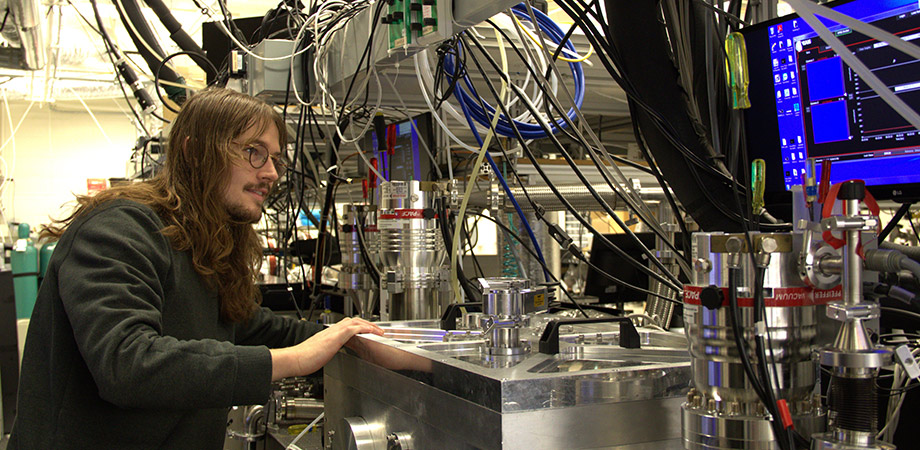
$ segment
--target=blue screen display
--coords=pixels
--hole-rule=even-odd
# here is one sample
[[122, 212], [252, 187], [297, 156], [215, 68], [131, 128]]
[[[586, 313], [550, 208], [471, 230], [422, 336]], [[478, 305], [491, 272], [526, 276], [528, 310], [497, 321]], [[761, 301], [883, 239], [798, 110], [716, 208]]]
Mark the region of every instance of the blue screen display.
[[[753, 40], [760, 45], [769, 45], [768, 51], [748, 51], [760, 58], [769, 57], [768, 61], [751, 63], [752, 68], [771, 67], [772, 89], [768, 98], [774, 98], [778, 133], [776, 145], [780, 150], [783, 182], [787, 191], [794, 185], [801, 184], [806, 157], [832, 161], [831, 182], [857, 178], [865, 180], [867, 185], [889, 185], [920, 182], [920, 134], [883, 101], [801, 18], [795, 17], [768, 25], [765, 40]], [[890, 46], [821, 17], [822, 22], [884, 83], [899, 97], [915, 110], [920, 110], [920, 63]], [[857, 0], [832, 6], [839, 12], [886, 30], [909, 42], [920, 38], [920, 7], [917, 0]], [[748, 123], [749, 134], [757, 126]]]

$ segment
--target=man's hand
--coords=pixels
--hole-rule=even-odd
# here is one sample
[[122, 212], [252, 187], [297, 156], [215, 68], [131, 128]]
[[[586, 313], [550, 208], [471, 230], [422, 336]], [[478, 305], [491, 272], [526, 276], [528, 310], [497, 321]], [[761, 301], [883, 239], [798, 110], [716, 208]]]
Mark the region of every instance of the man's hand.
[[293, 376], [303, 376], [315, 372], [325, 365], [343, 345], [358, 334], [370, 333], [382, 336], [384, 331], [379, 327], [365, 320], [357, 318], [346, 318], [295, 346], [271, 350], [272, 360], [272, 381]]

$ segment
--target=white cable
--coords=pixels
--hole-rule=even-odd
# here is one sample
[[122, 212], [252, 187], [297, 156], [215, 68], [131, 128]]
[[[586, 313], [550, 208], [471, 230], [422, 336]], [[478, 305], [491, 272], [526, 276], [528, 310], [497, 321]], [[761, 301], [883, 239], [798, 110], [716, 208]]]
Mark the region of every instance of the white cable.
[[[499, 121], [500, 113], [495, 111], [492, 118], [491, 125], [482, 144], [475, 164], [472, 168], [472, 172], [468, 180], [464, 195], [462, 199], [453, 236], [450, 261], [450, 281], [451, 287], [457, 300], [463, 298], [460, 289], [457, 267], [457, 262], [459, 251], [459, 242], [462, 238], [462, 225], [466, 222], [465, 213], [483, 161], [488, 152], [488, 148], [494, 135], [493, 131]], [[508, 71], [507, 57], [501, 36], [496, 29], [495, 34], [499, 44], [499, 48], [503, 70]], [[507, 84], [502, 77], [501, 90], [499, 97], [500, 101], [504, 101], [507, 95]]]
[[[328, 74], [324, 71], [321, 76], [317, 66], [318, 62], [323, 59], [327, 59], [325, 51], [321, 54], [317, 54], [314, 64], [316, 75], [317, 85], [323, 92], [323, 105], [327, 97], [332, 104], [329, 110], [333, 118], [333, 124], [336, 133], [341, 140], [346, 143], [353, 143], [362, 138], [369, 128], [372, 122], [370, 120], [357, 135], [351, 138], [344, 136], [341, 129], [338, 126], [338, 118], [335, 112], [339, 107], [332, 93], [329, 92], [325, 81], [321, 83], [320, 79], [325, 80]], [[374, 34], [369, 37], [367, 55], [369, 69], [362, 80], [356, 83], [356, 92], [360, 92], [370, 81], [372, 75], [377, 83], [377, 98], [374, 109], [370, 114], [372, 118], [379, 109], [382, 99], [382, 88], [377, 70], [375, 64], [376, 56], [374, 45], [376, 35], [381, 28], [374, 28]], [[351, 100], [345, 99], [342, 100], [348, 102], [343, 105], [342, 110], [346, 110], [349, 106], [358, 101], [358, 96]], [[351, 21], [349, 19], [342, 28], [340, 32], [347, 33], [347, 28]], [[317, 47], [317, 52], [321, 49], [325, 48], [325, 44]], [[323, 41], [329, 41], [331, 36]], [[344, 45], [341, 50], [344, 52]], [[325, 66], [328, 67], [328, 60]], [[370, 14], [372, 19], [374, 14]], [[357, 72], [354, 76], [358, 76]]]
[[296, 436], [285, 448], [285, 450], [300, 450], [302, 449], [294, 444], [298, 441], [321, 420], [324, 416], [324, 412], [323, 412]]
[[[428, 59], [428, 51], [426, 50], [415, 55], [415, 64], [423, 97], [429, 107], [433, 111], [434, 107], [429, 95], [429, 90], [425, 86], [430, 86], [432, 98], [436, 94], [435, 89], [433, 72]], [[441, 102], [441, 107], [460, 124], [467, 124], [465, 116], [448, 101]], [[474, 152], [479, 150], [464, 143], [451, 132], [441, 119], [437, 117], [438, 124], [452, 140], [464, 148]], [[538, 94], [530, 99], [538, 111], [542, 109], [543, 95], [539, 86], [535, 84], [534, 90]], [[496, 15], [496, 26], [507, 27], [511, 20], [507, 18], [508, 12], [504, 12], [504, 15]], [[543, 52], [536, 52], [540, 67], [544, 70], [549, 66]], [[528, 110], [513, 119], [521, 122], [533, 120], [533, 116]], [[558, 80], [555, 72], [551, 72], [551, 91], [555, 94], [558, 87]], [[536, 46], [530, 39], [525, 39], [522, 34], [518, 32], [518, 37], [524, 46]], [[534, 59], [532, 59], [533, 52], [525, 52], [526, 63], [532, 66]], [[474, 122], [479, 132], [483, 133], [487, 131], [486, 127]], [[526, 72], [524, 89], [531, 80], [530, 71]], [[511, 106], [520, 99], [516, 97], [507, 104]], [[471, 31], [476, 32], [475, 28], [470, 28]], [[458, 79], [458, 83], [463, 81]]]
[[643, 326], [655, 329], [661, 331], [667, 332], [668, 331], [658, 325], [658, 319], [656, 319], [657, 315], [654, 318], [644, 313], [634, 313], [626, 316], [630, 319], [640, 318], [645, 320], [647, 324], [643, 325]]
[[[137, 38], [150, 53], [151, 53], [158, 63], [162, 63], [163, 58], [165, 55], [160, 54], [160, 52], [154, 50], [138, 31], [130, 18], [124, 9], [119, 0], [113, 1], [124, 19], [124, 22], [126, 22]], [[167, 61], [166, 66], [174, 70], [174, 67]]]
[[[434, 77], [432, 69], [427, 56], [428, 50], [415, 55], [416, 71], [418, 73], [420, 86], [426, 85], [431, 87], [432, 97], [435, 94]], [[440, 106], [460, 124], [466, 124], [467, 122], [464, 115], [448, 101], [444, 101]], [[513, 119], [519, 121], [532, 120], [529, 110]], [[422, 93], [429, 107], [433, 109], [432, 103], [428, 97], [428, 90], [422, 86]], [[477, 148], [467, 146], [448, 132], [449, 136], [465, 148], [475, 152]], [[539, 112], [543, 99], [541, 95], [538, 99], [530, 99]], [[555, 87], [557, 82], [555, 72], [553, 72], [551, 77], [552, 87], [552, 91], [555, 95]], [[524, 38], [522, 33], [519, 33], [519, 39], [521, 39], [525, 46], [534, 45], [529, 40]], [[488, 129], [477, 122], [473, 122], [479, 132], [484, 133]], [[535, 58], [540, 61], [541, 66], [545, 68], [547, 59], [541, 54], [540, 58]], [[438, 122], [441, 127], [447, 130], [447, 126], [440, 120]], [[462, 83], [462, 80], [458, 80], [457, 83]], [[533, 60], [527, 57], [528, 61], [533, 61]], [[539, 103], [534, 101], [539, 99]], [[458, 60], [455, 64], [459, 64]]]
[[[10, 142], [13, 142], [12, 148], [13, 150], [13, 163], [11, 173], [15, 171], [16, 158], [15, 157], [16, 153], [15, 138], [15, 134], [19, 129], [35, 102], [33, 99], [30, 103], [17, 124], [12, 130], [11, 135], [4, 142], [0, 148], [0, 152], [2, 152]], [[5, 98], [5, 90], [3, 90], [4, 96]]]
[[[420, 65], [420, 59], [427, 63], [427, 50], [413, 55], [418, 80], [423, 99], [430, 110], [434, 119], [448, 137], [463, 148], [473, 152], [478, 152], [478, 148], [468, 145], [451, 132], [449, 127], [443, 121], [428, 95], [427, 89], [424, 84], [422, 74], [424, 73]], [[448, 102], [443, 102], [441, 108], [445, 111], [452, 107]]]
[[[8, 167], [5, 158], [2, 158], [2, 154], [0, 154], [0, 158], [3, 162], [3, 169], [2, 174], [4, 178], [0, 186], [0, 201], [2, 201], [2, 195], [9, 183], [9, 180], [12, 179], [12, 171], [7, 171]], [[1, 93], [10, 130], [14, 130], [11, 113], [7, 96], [6, 94], [7, 90], [6, 88], [1, 88], [0, 93]], [[15, 164], [15, 141], [13, 147], [13, 161]], [[0, 153], [2, 153], [1, 149]]]
[[[618, 190], [620, 194], [627, 198], [637, 214], [646, 218], [655, 217], [644, 201], [642, 201], [639, 195], [617, 165], [610, 157], [604, 145], [590, 127], [576, 127], [571, 131], [582, 136], [582, 129], [594, 145], [586, 146], [594, 159], [602, 159], [597, 155], [598, 151], [606, 164], [598, 164], [605, 179], [610, 180], [613, 188]], [[651, 228], [660, 234], [664, 233], [659, 224], [653, 220], [643, 220]], [[574, 99], [568, 87], [564, 86], [560, 89], [564, 92], [569, 104], [574, 104]], [[682, 271], [686, 273], [690, 272], [689, 266], [681, 257], [677, 261]], [[588, 123], [579, 108], [574, 108], [577, 119], [583, 123]], [[530, 3], [525, 0], [525, 4], [531, 16], [531, 20], [535, 20]], [[544, 40], [544, 47], [541, 48], [542, 52], [547, 53]], [[558, 70], [554, 64], [551, 69], [556, 72]], [[661, 187], [667, 190], [667, 185]], [[541, 33], [538, 37], [543, 40]]]
[[113, 144], [112, 140], [109, 137], [97, 119], [95, 115], [84, 101], [80, 95], [69, 86], [65, 86], [78, 100], [90, 116], [95, 124], [98, 128], [109, 144]]
[[[889, 396], [886, 418], [886, 425], [877, 433], [877, 438], [886, 442], [892, 442], [896, 430], [898, 426], [901, 408], [907, 395], [906, 390]], [[903, 384], [905, 388], [909, 385], [912, 380], [901, 367], [901, 365], [896, 363], [894, 367], [892, 384], [890, 388], [892, 390], [901, 389]], [[913, 349], [912, 354], [915, 359], [920, 355], [920, 349]], [[894, 399], [897, 395], [897, 400]]]
[[432, 163], [433, 164], [437, 165], [437, 161], [426, 140], [422, 138], [422, 135], [419, 131], [412, 116], [408, 113], [409, 109], [404, 102], [399, 92], [391, 78], [388, 76], [384, 76], [400, 104], [405, 112], [403, 113], [408, 120], [410, 126], [415, 133], [420, 136], [419, 141], [425, 151], [429, 156]]
[[[2, 195], [13, 180], [17, 162], [16, 153], [15, 135], [27, 116], [35, 102], [31, 101], [15, 127], [12, 127], [12, 123], [8, 100], [6, 96], [6, 89], [2, 89], [2, 94], [6, 109], [8, 121], [11, 127], [11, 133], [9, 137], [0, 148], [0, 154], [2, 154], [4, 148], [12, 141], [12, 164], [8, 173], [4, 174], [6, 178], [0, 188], [0, 199], [2, 199]], [[11, 210], [15, 218], [15, 191], [11, 195]]]
[[[877, 78], [874, 73], [851, 52], [847, 48], [815, 15], [815, 12], [823, 16], [833, 16], [822, 9], [813, 7], [803, 0], [788, 0], [788, 2], [806, 23], [830, 46], [852, 70], [856, 72], [886, 103], [897, 112], [915, 128], [920, 130], [920, 115], [911, 108], [888, 88], [886, 84]], [[917, 58], [917, 53], [912, 49], [908, 52], [907, 47], [902, 47], [898, 44], [901, 50]], [[901, 39], [889, 34], [892, 38], [888, 43], [893, 46]], [[835, 16], [837, 20], [850, 21], [839, 17]], [[865, 28], [862, 32], [868, 32], [870, 28]]]

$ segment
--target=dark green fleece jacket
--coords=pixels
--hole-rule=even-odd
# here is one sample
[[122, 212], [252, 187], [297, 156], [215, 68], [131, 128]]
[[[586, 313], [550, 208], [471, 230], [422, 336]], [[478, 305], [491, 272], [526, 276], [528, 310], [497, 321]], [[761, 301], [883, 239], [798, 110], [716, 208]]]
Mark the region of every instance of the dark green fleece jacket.
[[228, 406], [266, 403], [270, 393], [271, 363], [269, 348], [294, 345], [322, 329], [320, 325], [278, 317], [262, 307], [247, 323], [226, 323], [219, 318], [219, 298], [194, 271], [189, 253], [176, 251], [159, 231], [164, 225], [150, 208], [131, 201], [117, 200], [101, 206], [74, 222], [62, 237], [53, 254], [30, 322], [21, 370], [17, 413], [8, 449], [221, 449], [224, 440]]

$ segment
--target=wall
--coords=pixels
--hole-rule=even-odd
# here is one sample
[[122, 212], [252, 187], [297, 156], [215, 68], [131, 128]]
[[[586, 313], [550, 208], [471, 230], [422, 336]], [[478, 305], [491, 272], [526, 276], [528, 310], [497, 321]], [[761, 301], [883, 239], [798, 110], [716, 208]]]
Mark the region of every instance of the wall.
[[[8, 115], [5, 103], [0, 103], [0, 142], [6, 143], [0, 153], [8, 167], [0, 166], [4, 176], [11, 171], [13, 180], [0, 197], [7, 221], [28, 222], [32, 227], [49, 222], [49, 216], [60, 217], [73, 207], [61, 208], [64, 204], [73, 200], [73, 194], [87, 194], [87, 178], [125, 177], [128, 160], [137, 137], [123, 100], [91, 100], [88, 105], [95, 115], [104, 133], [79, 102], [71, 101], [54, 104], [33, 103], [30, 110], [28, 102], [10, 102]], [[13, 140], [9, 140], [11, 134], [10, 117], [13, 129], [22, 120]]]

